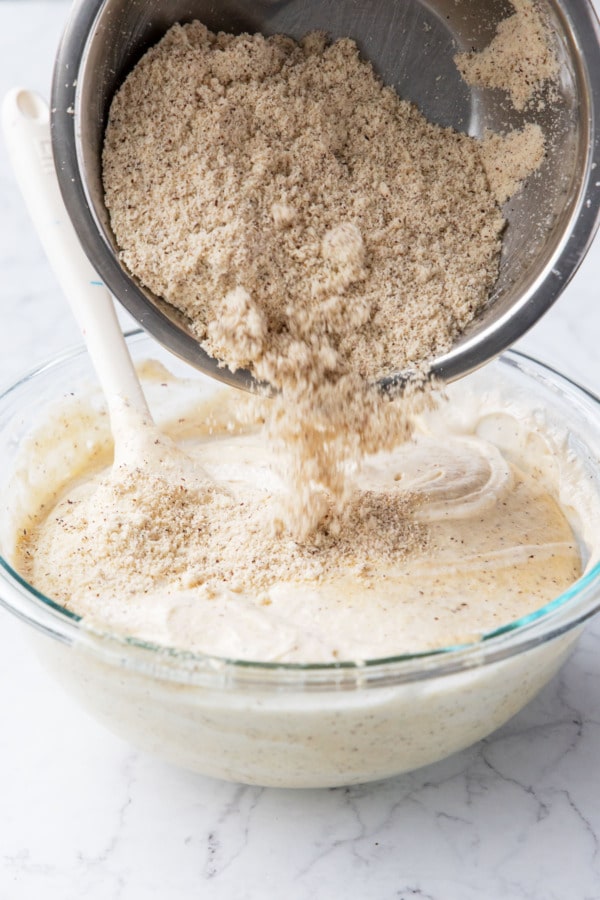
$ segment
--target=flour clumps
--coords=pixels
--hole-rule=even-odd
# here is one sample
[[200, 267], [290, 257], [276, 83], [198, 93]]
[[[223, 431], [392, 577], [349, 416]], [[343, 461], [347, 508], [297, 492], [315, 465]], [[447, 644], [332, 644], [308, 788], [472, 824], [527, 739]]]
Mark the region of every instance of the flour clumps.
[[504, 135], [491, 132], [486, 132], [482, 146], [482, 157], [491, 189], [499, 204], [503, 203], [515, 193], [533, 169], [540, 165], [545, 155], [545, 142], [542, 130], [538, 124], [528, 123], [523, 129], [511, 131]]
[[558, 72], [558, 62], [550, 43], [549, 32], [535, 4], [529, 0], [509, 0], [515, 13], [499, 23], [494, 39], [483, 51], [457, 54], [455, 61], [462, 76], [468, 84], [505, 90], [510, 96], [513, 106], [518, 110], [523, 110], [545, 84], [555, 78]]

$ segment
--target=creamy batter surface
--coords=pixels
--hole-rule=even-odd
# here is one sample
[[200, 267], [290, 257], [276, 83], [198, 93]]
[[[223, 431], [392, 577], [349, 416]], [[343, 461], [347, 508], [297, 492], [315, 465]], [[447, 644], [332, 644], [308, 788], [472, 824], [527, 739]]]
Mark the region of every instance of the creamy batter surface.
[[[97, 450], [89, 450], [89, 417], [86, 423], [89, 452], [39, 509], [31, 506], [16, 548], [17, 567], [36, 588], [101, 628], [175, 647], [230, 657], [259, 660], [308, 662], [376, 658], [448, 646], [467, 641], [543, 606], [581, 575], [582, 561], [571, 525], [557, 502], [558, 484], [552, 482], [553, 454], [539, 434], [530, 435], [527, 424], [500, 409], [486, 409], [458, 423], [455, 406], [444, 405], [421, 416], [414, 441], [367, 458], [360, 472], [347, 474], [356, 483], [353, 499], [340, 515], [326, 512], [320, 529], [305, 543], [294, 541], [278, 524], [278, 509], [286, 489], [277, 452], [265, 436], [260, 410], [236, 392], [220, 391], [216, 397], [178, 409], [169, 426], [178, 446], [157, 431], [150, 450], [135, 464], [110, 465], [106, 421], [95, 424]], [[146, 373], [167, 393], [178, 389], [166, 372], [149, 366]], [[33, 443], [42, 454], [44, 439]]]

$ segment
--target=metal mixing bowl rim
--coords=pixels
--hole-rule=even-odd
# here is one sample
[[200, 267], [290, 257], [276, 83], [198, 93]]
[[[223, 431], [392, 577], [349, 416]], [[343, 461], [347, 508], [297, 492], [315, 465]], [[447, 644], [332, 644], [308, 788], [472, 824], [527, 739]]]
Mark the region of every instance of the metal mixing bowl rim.
[[[427, 679], [501, 661], [531, 649], [579, 626], [600, 609], [600, 562], [549, 603], [529, 614], [488, 632], [474, 642], [427, 651], [369, 660], [301, 664], [231, 659], [176, 649], [137, 639], [104, 632], [88, 625], [78, 616], [53, 601], [32, 586], [0, 555], [0, 605], [48, 636], [68, 644], [89, 649], [105, 660], [155, 676], [186, 683], [212, 684], [215, 680], [287, 689], [386, 685]], [[527, 378], [537, 377], [575, 393], [594, 408], [600, 418], [600, 398], [540, 361], [510, 350], [497, 363], [519, 370]], [[0, 408], [7, 398], [33, 380], [47, 377], [48, 373], [86, 353], [85, 348], [79, 346], [62, 354], [24, 376], [0, 394]], [[148, 337], [137, 329], [128, 336], [128, 341]]]
[[[67, 209], [87, 255], [109, 288], [141, 325], [170, 350], [218, 380], [240, 387], [252, 388], [255, 383], [248, 372], [232, 373], [206, 354], [191, 335], [173, 329], [165, 316], [150, 304], [105, 239], [88, 198], [80, 166], [77, 76], [85, 59], [94, 26], [107, 0], [75, 0], [57, 54], [52, 84], [51, 121], [53, 150], [59, 183]], [[553, 0], [568, 21], [580, 52], [580, 68], [585, 90], [580, 99], [585, 111], [582, 124], [588, 144], [585, 172], [569, 219], [570, 225], [544, 270], [519, 301], [502, 318], [435, 361], [432, 370], [435, 375], [450, 381], [473, 370], [510, 346], [547, 311], [573, 276], [589, 247], [600, 222], [600, 97], [600, 24], [590, 0]]]

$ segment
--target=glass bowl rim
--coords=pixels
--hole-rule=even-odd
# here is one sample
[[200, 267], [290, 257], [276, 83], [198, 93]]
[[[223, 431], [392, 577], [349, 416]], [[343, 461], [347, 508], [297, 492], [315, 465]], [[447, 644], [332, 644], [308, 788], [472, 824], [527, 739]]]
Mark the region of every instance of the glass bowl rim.
[[[600, 609], [600, 561], [555, 598], [536, 610], [484, 633], [475, 640], [428, 650], [371, 659], [305, 663], [271, 662], [223, 657], [161, 645], [133, 637], [103, 631], [87, 623], [78, 615], [66, 609], [29, 584], [0, 553], [0, 585], [20, 598], [16, 606], [0, 592], [0, 605], [41, 632], [65, 643], [86, 646], [107, 660], [174, 680], [193, 681], [194, 674], [233, 674], [242, 681], [287, 687], [314, 685], [326, 688], [332, 680], [338, 685], [349, 677], [362, 683], [392, 683], [421, 680], [500, 661], [544, 643], [581, 625]], [[550, 366], [521, 351], [507, 350], [490, 363], [504, 365], [518, 370], [527, 380], [542, 375], [563, 392], [573, 391], [600, 411], [600, 397]], [[34, 368], [0, 391], [0, 404], [31, 381], [46, 373], [85, 356], [85, 346], [78, 344]], [[127, 341], [154, 340], [139, 327], [126, 333]]]

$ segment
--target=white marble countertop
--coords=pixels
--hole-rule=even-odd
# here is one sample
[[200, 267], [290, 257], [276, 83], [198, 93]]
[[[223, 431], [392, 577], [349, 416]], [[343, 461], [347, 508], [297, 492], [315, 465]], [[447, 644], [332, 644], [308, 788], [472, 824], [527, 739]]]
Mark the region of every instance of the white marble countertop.
[[[346, 789], [298, 792], [236, 786], [184, 773], [137, 753], [82, 713], [46, 677], [27, 644], [21, 625], [2, 612], [0, 632], [0, 900], [118, 900], [176, 900], [195, 897], [303, 900], [307, 898], [428, 898], [432, 900], [589, 900], [600, 897], [600, 619], [590, 625], [567, 665], [534, 702], [492, 737], [441, 763], [388, 782]], [[79, 340], [78, 334], [43, 256], [9, 173], [4, 150], [0, 148], [0, 382], [6, 383], [28, 368]], [[596, 300], [600, 276], [600, 243], [596, 243], [575, 279], [555, 307], [518, 346], [600, 392], [600, 306]], [[68, 8], [62, 0], [4, 2], [0, 2], [0, 92], [20, 83], [47, 93], [53, 55]]]

